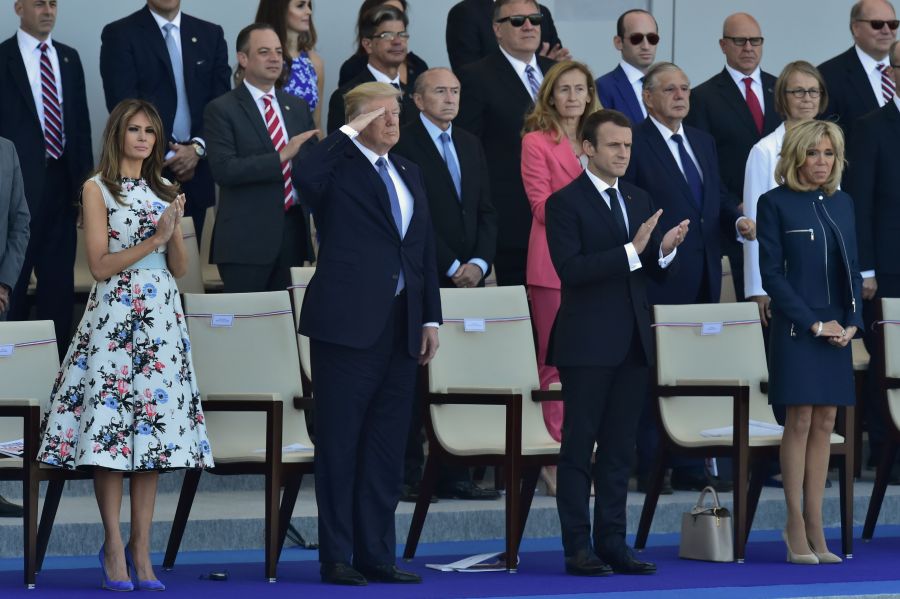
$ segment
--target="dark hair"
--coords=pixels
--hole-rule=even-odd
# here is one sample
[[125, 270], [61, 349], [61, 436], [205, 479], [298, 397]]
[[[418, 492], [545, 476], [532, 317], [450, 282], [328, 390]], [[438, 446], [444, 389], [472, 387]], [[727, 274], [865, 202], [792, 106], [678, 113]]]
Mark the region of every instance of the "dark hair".
[[626, 15], [638, 13], [643, 13], [649, 15], [653, 20], [658, 32], [658, 25], [655, 19], [652, 14], [648, 11], [641, 9], [631, 9], [621, 14], [616, 23], [616, 28], [617, 36], [624, 39], [625, 31], [624, 23]]
[[502, 7], [513, 2], [523, 1], [533, 3], [538, 11], [540, 11], [541, 7], [537, 0], [494, 0], [494, 6], [493, 11], [492, 20], [495, 21], [500, 17], [500, 12]]
[[247, 54], [249, 47], [249, 39], [253, 31], [269, 30], [278, 33], [274, 27], [271, 24], [267, 23], [256, 22], [245, 27], [240, 31], [236, 39], [236, 51]]
[[592, 113], [584, 121], [580, 133], [580, 139], [587, 141], [593, 146], [597, 145], [597, 129], [602, 125], [606, 123], [611, 123], [617, 126], [631, 129], [632, 125], [629, 119], [621, 112], [611, 109], [601, 109]]
[[[368, 13], [377, 8], [385, 4], [387, 0], [364, 0], [361, 5], [359, 10], [356, 28], [357, 49], [356, 53], [359, 55], [365, 55], [367, 54], [362, 44], [362, 40], [366, 37], [363, 33], [363, 24]], [[409, 9], [407, 0], [398, 0], [403, 7], [402, 12], [405, 16]], [[408, 26], [408, 16], [404, 22]]]
[[[255, 19], [255, 23], [265, 23], [271, 25], [281, 40], [284, 57], [287, 63], [297, 57], [291, 55], [288, 40], [287, 11], [292, 0], [260, 0]], [[298, 32], [297, 51], [300, 52], [312, 50], [317, 42], [317, 34], [312, 20], [310, 20], [309, 31], [305, 32]], [[313, 0], [309, 0], [311, 9]]]

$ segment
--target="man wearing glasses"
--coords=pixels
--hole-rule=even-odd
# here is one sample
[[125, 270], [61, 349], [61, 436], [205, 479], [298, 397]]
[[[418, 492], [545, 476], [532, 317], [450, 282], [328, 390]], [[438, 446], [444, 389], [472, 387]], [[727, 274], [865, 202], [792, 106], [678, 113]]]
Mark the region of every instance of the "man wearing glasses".
[[489, 166], [492, 199], [498, 212], [499, 235], [495, 261], [498, 283], [502, 285], [525, 285], [526, 256], [532, 216], [521, 178], [521, 133], [525, 115], [532, 107], [545, 73], [555, 62], [536, 54], [541, 42], [541, 25], [543, 18], [536, 0], [496, 0], [494, 7], [494, 31], [499, 47], [486, 57], [461, 69], [458, 75], [462, 89], [460, 111], [455, 124], [481, 138]]
[[625, 114], [633, 124], [640, 123], [648, 116], [642, 98], [642, 84], [644, 76], [655, 60], [657, 46], [660, 40], [657, 23], [652, 15], [645, 10], [635, 9], [624, 12], [617, 20], [617, 34], [612, 41], [621, 54], [621, 60], [615, 69], [599, 78], [596, 83], [602, 107], [617, 110]]
[[[890, 75], [889, 49], [896, 36], [898, 22], [894, 7], [886, 0], [859, 0], [850, 10], [850, 28], [855, 46], [818, 66], [826, 82], [830, 100], [823, 116], [836, 121], [842, 128], [847, 138], [851, 136], [854, 121], [874, 110], [891, 102], [895, 94], [895, 85]], [[848, 161], [854, 160], [853, 154], [848, 154]], [[864, 297], [867, 287], [864, 283]]]
[[[365, 15], [360, 34], [361, 42], [368, 55], [367, 68], [333, 93], [330, 99], [327, 121], [327, 132], [332, 132], [344, 124], [344, 95], [359, 85], [370, 82], [379, 82], [389, 84], [402, 92], [401, 107], [401, 124], [407, 124], [417, 117], [418, 111], [411, 96], [400, 82], [399, 68], [407, 60], [409, 36], [408, 29], [408, 18], [405, 13], [389, 5], [383, 5], [370, 11]], [[412, 76], [406, 87], [412, 89], [416, 81]]]

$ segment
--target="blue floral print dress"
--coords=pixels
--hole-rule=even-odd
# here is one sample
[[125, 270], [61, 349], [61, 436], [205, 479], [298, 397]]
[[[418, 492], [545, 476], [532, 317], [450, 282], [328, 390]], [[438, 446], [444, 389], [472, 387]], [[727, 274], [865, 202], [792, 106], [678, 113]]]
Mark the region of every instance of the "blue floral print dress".
[[310, 112], [314, 111], [318, 103], [318, 77], [314, 67], [306, 51], [302, 51], [292, 62], [290, 66], [290, 73], [287, 81], [284, 86], [284, 91], [302, 99], [306, 101], [309, 107]]
[[[190, 346], [176, 281], [166, 267], [164, 247], [107, 280], [95, 283], [90, 293], [85, 312], [57, 376], [42, 423], [43, 435], [37, 460], [70, 469], [93, 466], [125, 471], [212, 467], [213, 463], [191, 357]], [[103, 195], [108, 217], [109, 252], [121, 251], [153, 235], [165, 205], [143, 180], [122, 179], [123, 203], [117, 202], [98, 176], [93, 178]]]

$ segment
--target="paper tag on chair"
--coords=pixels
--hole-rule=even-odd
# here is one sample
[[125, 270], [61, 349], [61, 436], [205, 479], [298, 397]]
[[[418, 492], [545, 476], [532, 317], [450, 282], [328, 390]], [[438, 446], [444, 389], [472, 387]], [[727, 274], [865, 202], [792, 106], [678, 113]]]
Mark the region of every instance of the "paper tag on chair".
[[464, 332], [486, 332], [486, 322], [484, 318], [464, 318]]
[[0, 345], [0, 358], [12, 356], [15, 348], [14, 344], [8, 344], [4, 345]]
[[229, 328], [233, 326], [234, 314], [212, 314], [211, 319], [211, 326], [215, 328], [224, 327]]
[[716, 335], [721, 334], [723, 329], [724, 323], [722, 322], [703, 322], [701, 329], [701, 335]]

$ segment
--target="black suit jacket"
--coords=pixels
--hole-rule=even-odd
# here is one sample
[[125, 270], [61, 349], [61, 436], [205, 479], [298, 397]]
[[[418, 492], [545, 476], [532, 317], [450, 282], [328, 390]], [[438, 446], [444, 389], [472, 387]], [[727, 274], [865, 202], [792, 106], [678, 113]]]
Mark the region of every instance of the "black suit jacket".
[[421, 120], [418, 118], [401, 129], [400, 140], [393, 150], [418, 165], [424, 177], [426, 192], [435, 232], [436, 254], [438, 274], [442, 286], [455, 286], [446, 274], [455, 260], [465, 263], [472, 258], [480, 258], [490, 266], [496, 253], [497, 217], [490, 196], [490, 186], [486, 160], [479, 140], [469, 133], [456, 127], [452, 128], [452, 139], [458, 156], [461, 175], [462, 199], [458, 197], [447, 166]]
[[698, 161], [703, 178], [703, 202], [701, 207], [697, 207], [687, 183], [667, 144], [649, 116], [645, 121], [635, 128], [631, 161], [624, 179], [649, 192], [657, 207], [664, 210], [657, 227], [660, 231], [666, 231], [685, 219], [690, 219], [690, 232], [678, 249], [679, 275], [662, 286], [652, 285], [648, 296], [653, 304], [661, 303], [682, 304], [695, 302], [704, 279], [710, 294], [705, 301], [717, 302], [720, 295], [722, 271], [721, 266], [720, 229], [735, 234], [734, 224], [739, 215], [721, 184], [714, 140], [708, 133], [689, 126], [684, 127], [685, 134]]
[[[368, 71], [367, 67], [368, 61], [368, 55], [356, 53], [344, 61], [341, 66], [339, 73], [338, 87], [342, 87], [347, 83], [354, 79], [364, 71]], [[406, 87], [411, 91], [414, 87], [416, 78], [428, 68], [427, 63], [420, 57], [413, 52], [409, 51], [406, 58], [407, 80]]]
[[877, 278], [879, 273], [900, 275], [900, 170], [898, 162], [898, 141], [900, 137], [900, 112], [893, 101], [856, 122], [849, 145], [849, 151], [853, 156], [844, 179], [844, 188], [853, 199], [855, 207], [859, 265], [861, 271], [875, 269]]
[[408, 309], [408, 349], [410, 356], [418, 356], [422, 337], [421, 328], [425, 322], [441, 322], [441, 308], [434, 253], [434, 235], [421, 173], [416, 165], [393, 153], [388, 155], [413, 197], [413, 214], [405, 235], [401, 238], [393, 219], [387, 190], [374, 167], [344, 132], [336, 131], [310, 150], [296, 171], [301, 197], [314, 214], [321, 242], [316, 271], [308, 287], [302, 308], [299, 331], [312, 339], [358, 349], [370, 348], [380, 336], [393, 306], [397, 282], [402, 267], [405, 279]]
[[[331, 133], [346, 123], [343, 96], [352, 89], [361, 84], [376, 81], [369, 68], [364, 68], [359, 74], [344, 85], [336, 89], [330, 97], [327, 119], [327, 133]], [[418, 117], [418, 109], [412, 99], [413, 84], [408, 83], [401, 100], [401, 125], [405, 125]]]
[[851, 136], [855, 120], [879, 108], [879, 104], [854, 47], [853, 47], [821, 64], [818, 68], [825, 81], [829, 97], [829, 102], [823, 117], [836, 122], [842, 127], [846, 138]]
[[[274, 263], [281, 248], [284, 215], [283, 175], [280, 161], [257, 105], [247, 87], [243, 84], [209, 103], [205, 112], [205, 137], [208, 148], [208, 162], [220, 191], [212, 250], [213, 262], [262, 265]], [[315, 128], [308, 106], [304, 100], [280, 90], [274, 90], [284, 118], [284, 124], [288, 138]], [[301, 150], [292, 162], [292, 174], [296, 188], [301, 157], [315, 141], [313, 137]]]
[[684, 122], [712, 135], [716, 145], [722, 182], [737, 204], [741, 202], [747, 158], [752, 147], [764, 136], [774, 131], [782, 121], [775, 109], [773, 91], [776, 78], [769, 73], [761, 72], [761, 79], [763, 90], [764, 122], [762, 136], [758, 131], [745, 100], [730, 74], [724, 69], [691, 91], [690, 110]]
[[[532, 216], [521, 178], [521, 141], [524, 118], [534, 105], [531, 96], [507, 59], [498, 47], [486, 57], [463, 68], [458, 74], [461, 85], [461, 105], [455, 126], [467, 130], [481, 139], [485, 152], [491, 179], [491, 196], [498, 213], [500, 225], [497, 248], [523, 250], [527, 248]], [[555, 62], [551, 60], [538, 56], [538, 66], [545, 75]]]
[[[39, 208], [43, 197], [46, 157], [43, 132], [16, 36], [12, 36], [0, 45], [0, 135], [12, 141], [19, 156], [26, 198], [33, 219], [40, 214]], [[93, 167], [93, 151], [83, 69], [77, 50], [54, 40], [53, 45], [58, 53], [63, 103], [63, 126], [66, 140], [63, 157], [69, 177], [70, 189], [66, 197], [59, 198], [59, 206], [68, 207], [75, 214], [73, 206], [80, 194], [81, 185]]]
[[[550, 255], [561, 281], [561, 303], [553, 328], [548, 352], [553, 364], [560, 367], [587, 366], [615, 367], [622, 363], [636, 333], [639, 337], [649, 365], [654, 363], [655, 355], [650, 325], [651, 319], [647, 291], [648, 279], [663, 280], [675, 263], [663, 270], [658, 263], [661, 234], [659, 226], [654, 231], [641, 257], [642, 268], [632, 272], [613, 214], [586, 173], [549, 197], [546, 206], [547, 237]], [[646, 192], [620, 179], [618, 187], [625, 200], [631, 239], [639, 225], [653, 214], [656, 208]], [[681, 258], [680, 248], [676, 260]]]
[[[462, 0], [452, 7], [448, 13], [445, 37], [449, 59], [452, 69], [457, 72], [464, 66], [477, 61], [493, 52], [498, 46], [493, 27], [493, 0]], [[540, 11], [543, 16], [541, 27], [541, 43], [547, 42], [552, 47], [561, 43], [550, 12], [545, 6], [540, 5]]]

